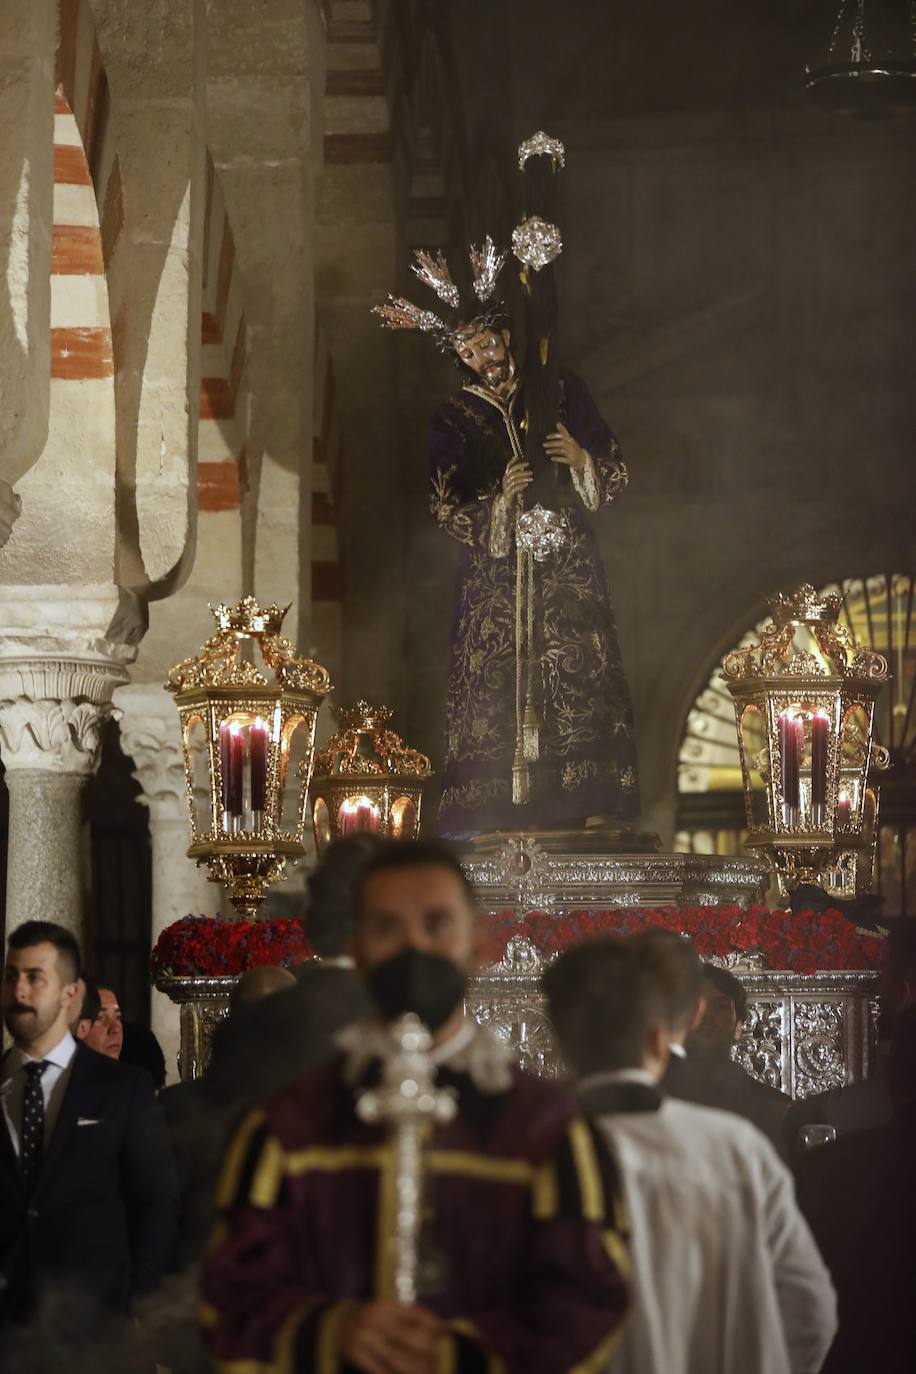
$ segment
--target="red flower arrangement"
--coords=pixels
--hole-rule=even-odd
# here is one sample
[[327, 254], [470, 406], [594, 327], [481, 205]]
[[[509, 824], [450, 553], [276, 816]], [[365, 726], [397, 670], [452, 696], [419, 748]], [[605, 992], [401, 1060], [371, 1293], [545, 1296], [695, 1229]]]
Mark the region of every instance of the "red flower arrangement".
[[518, 918], [511, 909], [483, 916], [488, 958], [498, 962], [511, 938], [520, 937], [531, 941], [543, 954], [553, 955], [586, 939], [610, 934], [629, 935], [646, 929], [659, 928], [690, 936], [702, 957], [724, 957], [734, 952], [760, 955], [769, 969], [807, 974], [818, 971], [867, 970], [881, 966], [884, 939], [861, 932], [840, 912], [830, 908], [820, 911], [809, 910], [796, 913], [756, 905], [746, 909], [735, 906], [624, 908], [612, 910], [580, 910], [558, 915], [538, 911]]
[[[574, 911], [561, 914], [535, 912], [519, 917], [512, 909], [482, 916], [487, 962], [499, 962], [513, 936], [527, 939], [546, 956], [554, 955], [589, 938], [611, 934], [628, 935], [656, 927], [690, 936], [702, 957], [724, 957], [734, 952], [760, 955], [770, 970], [809, 974], [819, 971], [868, 970], [881, 966], [884, 939], [860, 931], [837, 910], [791, 912], [757, 905], [745, 909], [735, 906], [664, 907]], [[297, 965], [313, 954], [299, 918], [234, 922], [216, 918], [188, 915], [162, 931], [152, 955], [153, 972], [173, 976], [234, 976], [261, 964]]]
[[153, 972], [173, 976], [233, 976], [260, 965], [294, 966], [311, 957], [312, 951], [299, 918], [256, 921], [231, 921], [203, 916], [187, 915], [163, 930], [152, 954]]

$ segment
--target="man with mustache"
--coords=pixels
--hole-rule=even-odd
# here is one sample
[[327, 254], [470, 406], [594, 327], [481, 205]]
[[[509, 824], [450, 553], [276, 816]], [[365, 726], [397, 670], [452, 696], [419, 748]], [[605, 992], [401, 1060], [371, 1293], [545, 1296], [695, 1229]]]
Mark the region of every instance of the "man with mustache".
[[176, 1231], [176, 1187], [170, 1149], [148, 1075], [76, 1043], [68, 1025], [78, 991], [80, 951], [71, 933], [52, 922], [29, 921], [15, 929], [9, 939], [2, 989], [2, 1016], [13, 1043], [0, 1066], [0, 1273], [0, 1332], [29, 1319], [40, 1299], [67, 1290], [114, 1312], [126, 1312], [135, 1298], [154, 1289], [165, 1271]]
[[[338, 1036], [339, 1055], [330, 1066], [304, 1076], [244, 1121], [226, 1155], [219, 1191], [222, 1221], [203, 1279], [202, 1321], [217, 1370], [269, 1367], [351, 1369], [367, 1374], [468, 1374], [500, 1367], [508, 1374], [558, 1374], [574, 1368], [601, 1368], [617, 1343], [625, 1302], [623, 1241], [616, 1228], [617, 1181], [612, 1163], [563, 1088], [518, 1070], [510, 1050], [464, 1016], [463, 989], [481, 960], [471, 891], [460, 866], [448, 850], [432, 842], [391, 842], [366, 866], [359, 884], [353, 954], [376, 1011]], [[419, 1247], [420, 1301], [413, 1307], [394, 1301], [391, 1261], [394, 1154], [385, 1126], [361, 1122], [354, 1107], [359, 1090], [378, 1081], [380, 1063], [391, 1049], [385, 1025], [411, 1010], [432, 1032], [438, 1086], [453, 1088], [459, 1108], [453, 1121], [435, 1126], [427, 1142], [424, 1219]]]

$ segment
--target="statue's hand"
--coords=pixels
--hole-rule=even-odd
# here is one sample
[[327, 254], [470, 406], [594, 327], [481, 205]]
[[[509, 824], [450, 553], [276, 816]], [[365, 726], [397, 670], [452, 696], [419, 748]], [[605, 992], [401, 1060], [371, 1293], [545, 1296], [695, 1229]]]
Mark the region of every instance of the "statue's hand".
[[512, 504], [518, 500], [525, 489], [532, 481], [533, 477], [530, 467], [525, 463], [519, 460], [513, 460], [507, 465], [502, 484], [502, 492], [507, 503]]
[[556, 430], [548, 434], [544, 442], [544, 448], [551, 461], [568, 467], [578, 474], [582, 474], [585, 470], [589, 455], [575, 440], [564, 424], [558, 423]]

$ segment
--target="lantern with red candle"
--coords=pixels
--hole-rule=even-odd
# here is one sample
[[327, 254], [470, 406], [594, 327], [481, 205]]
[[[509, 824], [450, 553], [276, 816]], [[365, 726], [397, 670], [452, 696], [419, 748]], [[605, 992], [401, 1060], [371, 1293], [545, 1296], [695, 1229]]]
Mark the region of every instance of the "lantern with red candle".
[[[857, 643], [839, 620], [841, 594], [819, 595], [806, 584], [791, 594], [771, 600], [772, 621], [764, 627], [758, 642], [739, 648], [726, 658], [722, 672], [735, 703], [748, 823], [747, 847], [761, 850], [769, 859], [783, 895], [789, 896], [802, 881], [822, 886], [834, 896], [849, 896], [866, 889], [870, 880], [874, 827], [864, 825], [863, 816], [877, 816], [877, 795], [874, 774], [884, 752], [873, 743], [874, 702], [888, 674], [884, 657]], [[741, 726], [751, 716], [763, 724], [763, 748], [749, 748], [750, 732]], [[767, 804], [762, 810], [755, 802], [762, 794]]]
[[335, 709], [338, 730], [316, 757], [310, 793], [315, 841], [320, 854], [333, 839], [360, 832], [373, 833], [395, 838], [415, 838], [419, 830], [423, 783], [431, 774], [430, 759], [407, 746], [390, 728], [391, 710], [359, 701], [352, 707]]
[[[198, 654], [173, 668], [166, 685], [175, 697], [182, 725], [191, 823], [190, 858], [208, 865], [212, 880], [225, 883], [238, 913], [250, 917], [256, 915], [267, 885], [281, 875], [287, 863], [302, 859], [306, 804], [318, 708], [330, 686], [326, 669], [297, 655], [280, 633], [285, 610], [274, 605], [263, 608], [250, 596], [233, 607], [212, 607], [219, 631]], [[206, 817], [196, 805], [195, 758], [202, 744], [207, 758], [210, 803]]]

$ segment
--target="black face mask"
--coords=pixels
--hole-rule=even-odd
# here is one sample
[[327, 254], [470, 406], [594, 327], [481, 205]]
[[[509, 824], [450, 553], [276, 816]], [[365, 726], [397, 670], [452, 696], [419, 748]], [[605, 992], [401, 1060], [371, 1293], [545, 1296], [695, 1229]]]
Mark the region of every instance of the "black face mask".
[[450, 960], [412, 947], [408, 947], [368, 971], [367, 980], [370, 992], [385, 1021], [389, 1022], [408, 1012], [414, 1012], [430, 1031], [435, 1032], [446, 1022], [465, 994], [466, 975]]

